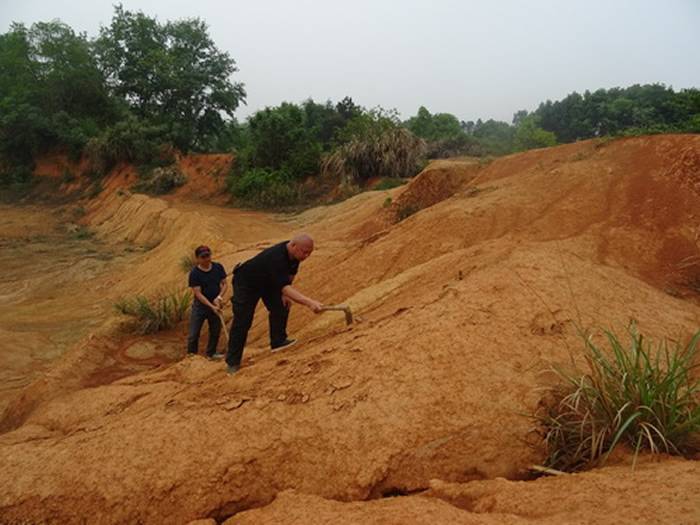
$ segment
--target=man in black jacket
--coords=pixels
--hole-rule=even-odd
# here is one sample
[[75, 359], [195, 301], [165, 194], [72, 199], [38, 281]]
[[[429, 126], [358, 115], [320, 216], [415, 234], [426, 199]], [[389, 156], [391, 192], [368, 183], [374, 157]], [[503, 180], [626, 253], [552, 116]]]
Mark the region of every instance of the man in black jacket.
[[289, 241], [282, 242], [266, 249], [234, 269], [232, 306], [234, 314], [226, 359], [229, 373], [234, 373], [239, 369], [248, 332], [252, 323], [257, 303], [261, 298], [269, 313], [270, 344], [273, 352], [292, 345], [297, 341], [288, 339], [286, 329], [291, 302], [295, 302], [306, 306], [318, 314], [322, 308], [321, 303], [306, 296], [291, 286], [301, 261], [305, 260], [313, 252], [314, 244], [313, 240], [308, 234], [299, 234]]

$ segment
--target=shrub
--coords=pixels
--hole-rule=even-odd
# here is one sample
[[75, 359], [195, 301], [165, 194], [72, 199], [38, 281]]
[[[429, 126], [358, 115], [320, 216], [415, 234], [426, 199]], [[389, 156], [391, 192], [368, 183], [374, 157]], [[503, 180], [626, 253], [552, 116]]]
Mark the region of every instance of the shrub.
[[237, 198], [256, 207], [269, 208], [291, 205], [297, 203], [300, 197], [299, 186], [285, 170], [273, 170], [262, 168], [256, 168], [247, 171], [241, 175], [233, 175], [229, 180], [229, 187], [232, 194]]
[[25, 185], [31, 183], [33, 176], [33, 167], [26, 165], [18, 165], [20, 166], [8, 167], [0, 166], [0, 186]]
[[418, 173], [422, 167], [426, 152], [425, 142], [414, 135], [407, 129], [396, 126], [381, 131], [378, 135], [370, 132], [365, 136], [357, 136], [338, 148], [330, 155], [325, 158], [322, 164], [322, 170], [325, 175], [339, 174], [347, 180], [358, 182], [362, 182], [375, 177], [398, 178], [405, 178], [412, 177]]
[[92, 169], [98, 172], [106, 173], [120, 161], [126, 161], [138, 164], [147, 164], [157, 159], [165, 152], [169, 151], [165, 145], [167, 141], [166, 127], [153, 125], [132, 116], [130, 116], [106, 129], [99, 135], [89, 140], [86, 146], [85, 151]]
[[186, 175], [181, 171], [177, 165], [174, 164], [169, 166], [153, 168], [141, 174], [141, 180], [132, 187], [135, 191], [159, 195], [168, 193], [186, 183], [187, 179]]
[[182, 256], [180, 260], [180, 267], [183, 273], [189, 273], [193, 268], [196, 264], [196, 261], [192, 252]]
[[88, 197], [90, 198], [94, 198], [98, 196], [102, 192], [104, 188], [102, 183], [100, 180], [96, 180], [91, 183], [91, 184], [88, 191]]
[[386, 190], [392, 189], [406, 184], [406, 180], [398, 178], [382, 178], [372, 189], [377, 191]]
[[474, 156], [480, 156], [484, 154], [485, 150], [478, 140], [471, 136], [462, 133], [462, 134], [449, 138], [432, 141], [427, 143], [427, 157], [431, 159], [445, 158], [463, 155]]
[[94, 233], [90, 229], [83, 225], [80, 225], [72, 234], [73, 238], [77, 240], [85, 240], [94, 238]]
[[700, 430], [700, 407], [698, 400], [700, 381], [693, 374], [695, 353], [700, 337], [699, 331], [684, 348], [678, 343], [671, 347], [664, 341], [655, 348], [632, 326], [629, 331], [630, 339], [629, 346], [625, 346], [612, 332], [605, 332], [611, 351], [605, 352], [586, 337], [586, 370], [569, 373], [556, 370], [563, 382], [550, 390], [551, 397], [546, 407], [534, 416], [541, 426], [543, 440], [547, 453], [546, 466], [560, 470], [574, 471], [604, 463], [611, 451], [620, 443], [626, 443], [635, 450], [635, 456], [642, 448], [656, 454], [660, 452], [681, 455], [692, 453], [698, 446], [697, 437]]
[[133, 318], [135, 331], [141, 334], [153, 333], [162, 330], [168, 329], [173, 327], [184, 318], [191, 300], [191, 294], [189, 290], [183, 291], [174, 291], [158, 295], [154, 298], [150, 298], [140, 295], [118, 301], [114, 306], [117, 311]]
[[68, 168], [64, 168], [61, 178], [61, 182], [65, 184], [68, 184], [74, 181], [75, 181], [76, 177], [74, 173], [69, 169]]
[[414, 214], [421, 210], [419, 207], [413, 204], [404, 203], [399, 205], [396, 210], [396, 222], [400, 222], [404, 220]]

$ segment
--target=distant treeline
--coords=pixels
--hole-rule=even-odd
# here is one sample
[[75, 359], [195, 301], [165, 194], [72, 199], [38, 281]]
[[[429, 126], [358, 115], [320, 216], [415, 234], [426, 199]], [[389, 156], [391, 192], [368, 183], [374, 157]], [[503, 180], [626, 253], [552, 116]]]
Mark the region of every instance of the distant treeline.
[[[406, 121], [401, 121], [395, 111], [362, 108], [349, 97], [337, 102], [284, 103], [257, 112], [242, 123], [234, 119], [234, 112], [247, 96], [242, 84], [231, 79], [237, 70], [233, 57], [215, 47], [204, 22], [195, 18], [161, 23], [155, 18], [116, 6], [112, 21], [93, 39], [56, 20], [27, 26], [14, 23], [7, 33], [0, 35], [0, 184], [23, 184], [29, 182], [36, 157], [48, 151], [63, 150], [74, 158], [88, 157], [92, 176], [97, 179], [119, 161], [135, 163], [146, 178], [155, 167], [172, 164], [175, 151], [235, 152], [237, 160], [230, 178], [230, 190], [240, 200], [265, 207], [299, 202], [311, 193], [309, 178], [360, 185], [367, 179], [410, 177], [419, 171], [426, 159], [458, 155], [498, 155], [599, 136], [667, 132], [700, 132], [700, 90], [692, 89], [677, 91], [660, 84], [573, 93], [559, 101], [542, 103], [534, 112], [517, 111], [511, 123], [492, 120], [464, 121], [449, 113], [432, 114], [424, 107]], [[170, 188], [168, 180], [157, 187]]]

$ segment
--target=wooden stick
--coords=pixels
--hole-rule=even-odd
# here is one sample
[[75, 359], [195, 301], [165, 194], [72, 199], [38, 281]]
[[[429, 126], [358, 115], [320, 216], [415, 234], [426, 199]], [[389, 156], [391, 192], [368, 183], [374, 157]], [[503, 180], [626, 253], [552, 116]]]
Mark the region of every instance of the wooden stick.
[[558, 476], [567, 475], [568, 473], [558, 470], [538, 465], [532, 465], [527, 468], [530, 470], [546, 474]]

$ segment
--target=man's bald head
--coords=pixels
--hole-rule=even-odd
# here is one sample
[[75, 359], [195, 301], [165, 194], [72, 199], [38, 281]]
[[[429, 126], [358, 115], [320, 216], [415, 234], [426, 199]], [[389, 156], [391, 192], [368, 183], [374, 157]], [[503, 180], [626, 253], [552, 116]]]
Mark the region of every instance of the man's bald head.
[[305, 233], [301, 233], [294, 236], [288, 243], [288, 251], [293, 258], [299, 261], [303, 261], [313, 252], [314, 246], [314, 242], [312, 237]]

